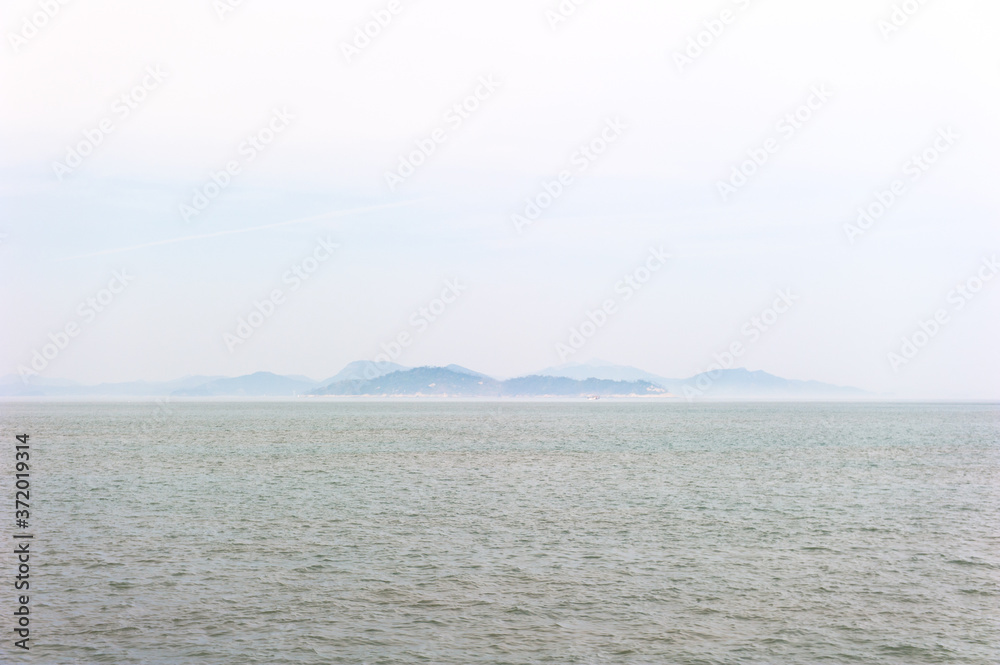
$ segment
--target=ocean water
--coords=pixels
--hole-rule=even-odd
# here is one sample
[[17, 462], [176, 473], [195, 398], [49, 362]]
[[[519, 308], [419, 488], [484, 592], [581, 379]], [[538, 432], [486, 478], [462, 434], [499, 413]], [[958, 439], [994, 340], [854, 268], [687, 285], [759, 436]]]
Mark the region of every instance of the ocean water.
[[[149, 664], [420, 663], [983, 664], [1000, 662], [1000, 409], [997, 405], [897, 404], [705, 404], [604, 402], [275, 402], [92, 403], [1, 403], [3, 495], [12, 499], [13, 435], [28, 431], [32, 448], [32, 650], [27, 655], [13, 650], [11, 611], [0, 615], [0, 662]], [[0, 559], [3, 607], [13, 607], [13, 558], [8, 546]], [[13, 505], [4, 505], [2, 534], [9, 544]]]

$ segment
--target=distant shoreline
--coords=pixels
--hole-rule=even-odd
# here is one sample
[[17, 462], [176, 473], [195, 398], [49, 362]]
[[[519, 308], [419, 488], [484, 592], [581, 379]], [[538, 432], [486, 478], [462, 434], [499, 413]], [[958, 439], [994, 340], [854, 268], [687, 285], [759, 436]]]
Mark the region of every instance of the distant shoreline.
[[316, 395], [284, 396], [85, 396], [0, 396], [0, 403], [116, 403], [120, 404], [137, 403], [155, 404], [160, 403], [178, 404], [189, 403], [279, 403], [283, 402], [320, 404], [327, 403], [538, 403], [542, 404], [567, 403], [620, 403], [682, 405], [717, 404], [863, 404], [870, 405], [887, 404], [943, 404], [1000, 405], [1000, 401], [983, 398], [969, 398], [965, 399], [945, 398], [868, 397], [828, 398], [704, 397], [690, 400], [680, 397], [636, 396], [606, 397], [596, 400], [580, 397], [555, 396], [541, 397], [399, 396]]

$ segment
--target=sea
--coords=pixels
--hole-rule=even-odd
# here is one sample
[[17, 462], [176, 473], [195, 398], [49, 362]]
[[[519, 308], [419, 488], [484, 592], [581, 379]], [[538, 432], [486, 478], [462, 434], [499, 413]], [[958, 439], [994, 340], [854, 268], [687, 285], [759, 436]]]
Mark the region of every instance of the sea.
[[[3, 548], [0, 558], [0, 662], [59, 664], [566, 664], [996, 664], [1000, 655], [1000, 405], [939, 403], [695, 403], [660, 401], [369, 401], [302, 399], [261, 401], [0, 402]], [[31, 532], [30, 651], [15, 648], [14, 534]], [[30, 435], [30, 527], [14, 528], [14, 436]]]

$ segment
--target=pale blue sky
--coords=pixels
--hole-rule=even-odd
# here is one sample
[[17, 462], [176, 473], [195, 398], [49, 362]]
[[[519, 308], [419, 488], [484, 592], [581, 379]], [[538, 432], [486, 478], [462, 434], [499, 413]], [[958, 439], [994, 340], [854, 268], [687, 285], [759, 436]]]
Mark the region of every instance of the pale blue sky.
[[[389, 24], [348, 64], [340, 46], [389, 2], [284, 5], [247, 0], [220, 19], [209, 0], [151, 7], [100, 1], [68, 4], [16, 50], [10, 39], [38, 9], [36, 2], [11, 2], [3, 11], [0, 237], [0, 373], [14, 373], [58, 331], [75, 322], [81, 329], [41, 373], [89, 382], [270, 371], [327, 377], [352, 360], [371, 358], [402, 331], [414, 338], [396, 361], [406, 365], [457, 363], [505, 377], [560, 363], [556, 346], [608, 297], [621, 307], [571, 360], [597, 357], [678, 378], [700, 372], [773, 302], [777, 289], [791, 289], [800, 299], [751, 345], [737, 364], [793, 378], [813, 379], [906, 396], [999, 398], [1000, 279], [990, 281], [960, 309], [947, 295], [1000, 249], [995, 163], [1000, 153], [1000, 7], [970, 0], [926, 4], [886, 39], [877, 24], [893, 14], [893, 2], [588, 2], [552, 30], [545, 12], [559, 3], [516, 1], [487, 6], [450, 0], [403, 1]], [[883, 217], [851, 245], [842, 229], [897, 178], [906, 188]], [[564, 169], [574, 180], [534, 224], [517, 234], [510, 219]], [[615, 284], [644, 261], [650, 246], [665, 247], [674, 259], [626, 303]], [[229, 351], [224, 338], [276, 287], [288, 296], [246, 342]], [[942, 307], [950, 318], [913, 358], [894, 372], [887, 357]], [[770, 138], [778, 149], [725, 203], [716, 184]], [[240, 169], [207, 209], [186, 222], [178, 208], [231, 161]], [[52, 165], [107, 117], [114, 127], [79, 167], [59, 180]], [[446, 139], [392, 192], [384, 175], [439, 128]], [[320, 236], [341, 245], [295, 292], [282, 275], [312, 254]], [[90, 322], [77, 309], [123, 268], [135, 280]], [[682, 72], [674, 57], [725, 9], [733, 19]], [[466, 290], [425, 330], [410, 319], [456, 277]], [[573, 156], [615, 117], [627, 127], [583, 172]], [[947, 127], [959, 136], [915, 181], [903, 169]], [[807, 102], [816, 85], [831, 91], [790, 138], [778, 127], [784, 116]], [[250, 160], [245, 140], [270, 126], [276, 137]], [[480, 97], [459, 124], [448, 111], [478, 90]], [[487, 94], [479, 78], [492, 76], [499, 85]], [[293, 116], [278, 132], [274, 110]], [[122, 94], [139, 96], [124, 115]]]

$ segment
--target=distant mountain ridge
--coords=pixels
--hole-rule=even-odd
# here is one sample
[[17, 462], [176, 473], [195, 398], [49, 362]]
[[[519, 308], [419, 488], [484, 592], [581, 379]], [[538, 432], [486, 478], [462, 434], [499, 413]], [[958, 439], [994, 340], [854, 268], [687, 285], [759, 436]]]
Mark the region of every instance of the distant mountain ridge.
[[303, 394], [313, 389], [315, 382], [307, 379], [304, 381], [299, 378], [279, 375], [268, 372], [257, 372], [243, 377], [217, 379], [192, 388], [177, 390], [171, 393], [172, 396], [196, 397], [209, 396], [274, 396]]
[[560, 377], [546, 377], [534, 375], [501, 381], [460, 368], [457, 372], [449, 367], [423, 367], [391, 373], [372, 380], [353, 380], [334, 383], [313, 393], [319, 395], [414, 396], [502, 397], [583, 396], [665, 396], [667, 391], [648, 382], [642, 381], [631, 382], [591, 379], [581, 381]]
[[806, 381], [785, 379], [762, 371], [750, 371], [743, 368], [722, 370], [717, 374], [706, 372], [674, 384], [674, 390], [680, 395], [685, 397], [736, 398], [745, 396], [789, 398], [794, 397], [807, 398], [832, 397], [861, 397], [867, 395], [866, 391], [851, 387], [837, 386], [814, 381]]
[[689, 398], [804, 398], [808, 399], [862, 397], [870, 394], [858, 388], [839, 386], [813, 381], [805, 381], [781, 378], [763, 371], [751, 371], [744, 368], [724, 369], [701, 373], [686, 379], [664, 378], [634, 367], [614, 365], [603, 361], [595, 361], [587, 364], [573, 363], [541, 370], [538, 374], [574, 378], [586, 376], [609, 379], [647, 380], [679, 396]]
[[591, 378], [632, 381], [643, 380], [663, 386], [675, 383], [675, 380], [667, 379], [635, 367], [616, 365], [605, 361], [595, 360], [588, 363], [570, 363], [541, 370], [535, 373], [544, 376], [565, 377], [581, 380]]
[[57, 379], [48, 379], [44, 377], [33, 377], [26, 385], [17, 374], [0, 377], [0, 396], [56, 396], [135, 397], [161, 397], [183, 390], [192, 389], [210, 382], [227, 378], [218, 376], [190, 376], [167, 382], [150, 382], [140, 381], [116, 383], [105, 383], [94, 385], [83, 385], [74, 381]]
[[846, 399], [872, 397], [869, 393], [856, 388], [781, 378], [762, 371], [751, 371], [741, 368], [702, 373], [686, 379], [664, 378], [637, 368], [598, 361], [585, 364], [576, 363], [543, 369], [536, 373], [503, 381], [458, 365], [411, 368], [396, 364], [357, 361], [348, 364], [337, 374], [323, 381], [316, 381], [308, 377], [259, 372], [238, 377], [192, 376], [168, 382], [143, 382], [107, 383], [89, 386], [66, 380], [32, 377], [26, 386], [17, 375], [0, 376], [0, 397], [272, 397], [340, 395], [491, 397], [576, 396], [674, 396], [691, 399]]
[[377, 363], [370, 361], [354, 361], [345, 366], [339, 373], [325, 380], [318, 382], [321, 385], [328, 385], [335, 382], [351, 380], [371, 380], [383, 375], [398, 371], [409, 369], [409, 368], [392, 362], [382, 363]]

